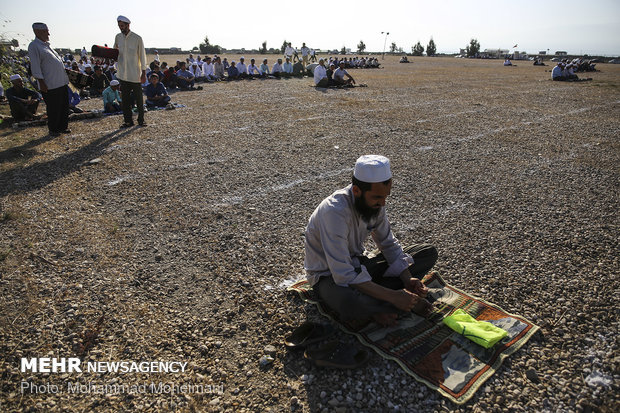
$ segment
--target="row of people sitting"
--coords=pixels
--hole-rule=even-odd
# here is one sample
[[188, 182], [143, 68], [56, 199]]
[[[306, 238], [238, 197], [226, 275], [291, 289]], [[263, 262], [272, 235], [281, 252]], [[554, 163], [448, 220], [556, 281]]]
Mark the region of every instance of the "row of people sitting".
[[211, 57], [206, 57], [203, 62], [195, 61], [188, 64], [179, 60], [174, 67], [168, 67], [166, 62], [159, 63], [155, 60], [149, 65], [148, 78], [150, 73], [157, 73], [165, 86], [171, 89], [178, 88], [182, 90], [193, 89], [196, 83], [271, 77], [303, 77], [305, 71], [303, 65], [299, 62], [292, 64], [288, 57], [284, 63], [280, 58], [270, 68], [268, 59], [264, 59], [261, 65], [257, 65], [255, 59], [251, 59], [250, 63], [246, 65], [244, 56], [240, 58], [238, 63], [234, 61], [228, 62], [226, 58], [215, 57], [212, 61]]
[[568, 63], [561, 61], [556, 63], [556, 66], [551, 70], [552, 80], [557, 81], [572, 81], [589, 80], [593, 80], [590, 78], [581, 79], [575, 74], [579, 66], [577, 62], [573, 63], [573, 62]]
[[326, 68], [325, 60], [321, 58], [318, 64], [313, 69], [313, 74], [315, 86], [320, 88], [335, 87], [352, 86], [356, 83], [353, 77], [349, 74], [345, 68], [345, 62], [340, 60], [338, 68], [333, 62]]

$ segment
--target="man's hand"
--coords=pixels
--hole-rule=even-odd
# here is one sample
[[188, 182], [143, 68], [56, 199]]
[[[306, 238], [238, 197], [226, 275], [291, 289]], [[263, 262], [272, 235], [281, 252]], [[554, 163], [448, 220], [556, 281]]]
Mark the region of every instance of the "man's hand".
[[37, 79], [39, 86], [40, 91], [44, 93], [46, 93], [48, 92], [48, 88], [44, 80], [42, 79]]
[[415, 294], [409, 291], [403, 289], [401, 290], [395, 290], [391, 302], [394, 306], [401, 310], [406, 311], [411, 311], [418, 301], [419, 297]]
[[139, 83], [144, 84], [146, 81], [146, 72], [144, 71], [142, 71], [141, 78], [140, 77], [141, 82]]
[[423, 298], [425, 298], [428, 294], [429, 290], [419, 279], [415, 278], [410, 278], [408, 282], [406, 283], [405, 284], [405, 288]]

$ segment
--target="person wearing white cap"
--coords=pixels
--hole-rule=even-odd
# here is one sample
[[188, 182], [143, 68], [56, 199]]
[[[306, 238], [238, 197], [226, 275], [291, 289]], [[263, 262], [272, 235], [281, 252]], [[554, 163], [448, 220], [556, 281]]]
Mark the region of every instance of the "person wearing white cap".
[[133, 126], [132, 107], [131, 99], [126, 98], [133, 92], [138, 111], [138, 125], [145, 126], [142, 84], [146, 83], [146, 71], [147, 67], [146, 54], [142, 38], [138, 35], [130, 31], [130, 21], [126, 16], [118, 15], [117, 21], [120, 32], [115, 36], [114, 48], [119, 49], [116, 78], [120, 81], [120, 87], [121, 93], [124, 97], [122, 106], [124, 118], [124, 122], [120, 127], [128, 127]]
[[25, 88], [21, 76], [18, 74], [14, 74], [10, 76], [10, 80], [13, 86], [6, 90], [6, 96], [10, 107], [11, 115], [15, 121], [33, 120], [35, 117], [41, 97], [38, 93], [32, 90]]
[[552, 69], [552, 80], [557, 81], [563, 81], [567, 80], [567, 79], [564, 73], [564, 64], [561, 62], [557, 62], [556, 66]]
[[[311, 216], [305, 230], [305, 255], [304, 266], [308, 281], [324, 303], [336, 312], [343, 321], [360, 320], [373, 320], [384, 325], [394, 325], [399, 314], [412, 310], [423, 314], [430, 304], [425, 300], [428, 290], [420, 281], [423, 275], [431, 269], [437, 260], [437, 250], [429, 244], [417, 244], [404, 250], [393, 234], [385, 210], [385, 204], [392, 188], [392, 175], [388, 158], [378, 155], [364, 155], [357, 160], [352, 177], [352, 184], [335, 192], [320, 203]], [[369, 234], [378, 248], [376, 257], [369, 258], [364, 246]]]
[[71, 133], [68, 127], [69, 101], [68, 86], [69, 80], [62, 59], [54, 49], [50, 46], [49, 39], [49, 30], [46, 24], [38, 22], [33, 24], [32, 27], [36, 38], [28, 45], [28, 54], [30, 59], [32, 75], [37, 79], [38, 86], [45, 102], [48, 119], [48, 128], [50, 136], [57, 136], [61, 133]]
[[190, 66], [189, 70], [192, 75], [193, 77], [194, 75], [195, 82], [204, 82], [205, 78], [201, 69], [199, 66], [197, 61], [194, 61]]
[[122, 101], [121, 97], [119, 93], [119, 86], [120, 82], [117, 80], [112, 80], [109, 86], [104, 90], [102, 94], [104, 109], [104, 113], [116, 113], [121, 111], [121, 107]]

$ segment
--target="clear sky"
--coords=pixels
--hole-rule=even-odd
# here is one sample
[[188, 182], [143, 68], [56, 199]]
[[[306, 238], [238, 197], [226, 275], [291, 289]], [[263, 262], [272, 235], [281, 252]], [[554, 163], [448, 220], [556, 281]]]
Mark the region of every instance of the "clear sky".
[[199, 45], [207, 35], [211, 43], [228, 48], [258, 49], [263, 41], [267, 41], [267, 47], [279, 48], [285, 38], [299, 48], [303, 42], [316, 49], [340, 49], [343, 45], [354, 50], [361, 39], [369, 51], [383, 51], [385, 36], [381, 32], [389, 32], [387, 47], [393, 42], [407, 52], [419, 40], [425, 48], [432, 35], [439, 52], [456, 52], [467, 45], [472, 37], [478, 39], [482, 48], [500, 48], [524, 51], [533, 54], [541, 50], [564, 50], [574, 54], [620, 55], [620, 0], [565, 0], [559, 1], [537, 0], [420, 0], [298, 1], [186, 1], [162, 0], [111, 2], [52, 0], [38, 0], [18, 1], [0, 0], [0, 37], [17, 40], [24, 49], [34, 36], [30, 25], [37, 20], [47, 23], [50, 29], [50, 41], [53, 47], [73, 49], [106, 43], [111, 46], [118, 29], [115, 18], [121, 13], [132, 20], [131, 30], [142, 36], [146, 47], [180, 47], [186, 50]]

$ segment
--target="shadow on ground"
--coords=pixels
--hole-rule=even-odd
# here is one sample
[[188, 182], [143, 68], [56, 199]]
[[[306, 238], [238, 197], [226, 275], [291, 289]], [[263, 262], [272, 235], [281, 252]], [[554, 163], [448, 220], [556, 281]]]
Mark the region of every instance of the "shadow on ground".
[[[17, 193], [27, 193], [44, 187], [62, 177], [83, 167], [86, 162], [101, 155], [106, 147], [130, 133], [134, 128], [121, 131], [114, 131], [99, 138], [87, 145], [71, 153], [66, 154], [49, 161], [36, 163], [23, 168], [19, 167], [0, 173], [0, 197]], [[0, 153], [0, 163], [12, 160], [24, 153], [33, 153], [31, 148], [51, 140], [50, 135], [28, 142], [16, 148], [10, 148]]]

